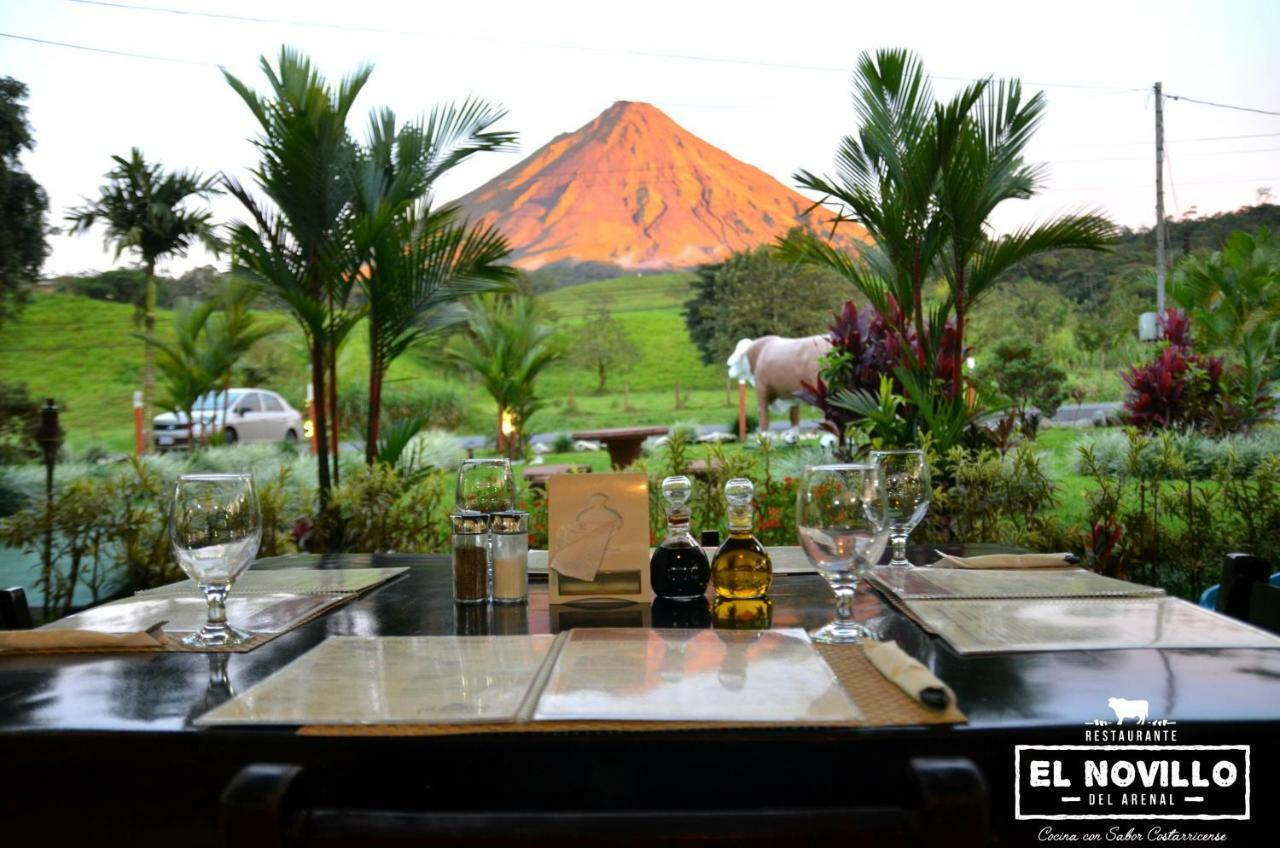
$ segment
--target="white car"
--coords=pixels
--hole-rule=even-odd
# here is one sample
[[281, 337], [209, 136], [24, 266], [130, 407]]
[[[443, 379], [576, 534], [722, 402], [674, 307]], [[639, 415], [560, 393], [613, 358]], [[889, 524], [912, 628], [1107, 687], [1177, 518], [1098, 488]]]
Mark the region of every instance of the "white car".
[[[223, 392], [209, 393], [202, 397], [194, 408], [195, 436], [199, 440], [204, 434], [223, 433], [227, 443], [248, 442], [298, 442], [304, 432], [303, 416], [277, 393], [262, 389], [232, 388], [225, 405], [227, 417], [224, 422]], [[187, 417], [181, 413], [164, 413], [153, 417], [154, 446], [160, 451], [186, 447], [188, 439]]]

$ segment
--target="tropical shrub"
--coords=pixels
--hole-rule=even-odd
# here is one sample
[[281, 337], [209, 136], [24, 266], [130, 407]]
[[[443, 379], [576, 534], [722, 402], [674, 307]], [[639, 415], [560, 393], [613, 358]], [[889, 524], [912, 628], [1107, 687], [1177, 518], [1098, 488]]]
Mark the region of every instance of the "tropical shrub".
[[1280, 554], [1280, 457], [1268, 457], [1246, 474], [1229, 461], [1208, 481], [1199, 481], [1194, 477], [1173, 433], [1165, 431], [1153, 436], [1131, 429], [1126, 432], [1124, 465], [1116, 471], [1103, 466], [1090, 444], [1080, 446], [1082, 467], [1097, 486], [1087, 494], [1090, 531], [1088, 554], [1092, 565], [1103, 573], [1161, 587], [1176, 595], [1192, 599], [1219, 578], [1224, 554], [1241, 550], [1275, 561]]
[[[1187, 474], [1194, 480], [1212, 480], [1228, 467], [1236, 478], [1247, 477], [1268, 459], [1280, 455], [1280, 425], [1263, 425], [1244, 432], [1218, 437], [1191, 430], [1168, 431], [1168, 437], [1185, 464]], [[1075, 473], [1084, 475], [1096, 470], [1110, 476], [1116, 476], [1126, 473], [1138, 475], [1151, 479], [1157, 475], [1160, 467], [1160, 439], [1148, 439], [1135, 457], [1129, 457], [1130, 439], [1126, 432], [1114, 428], [1083, 435], [1077, 449], [1089, 448], [1090, 467], [1085, 466], [1082, 454], [1077, 454], [1074, 466]]]
[[[1009, 403], [1021, 422], [1024, 433], [1034, 437], [1040, 417], [1051, 418], [1067, 397], [1067, 375], [1064, 369], [1057, 365], [1043, 347], [1020, 338], [1007, 338], [996, 344], [990, 355], [990, 363], [983, 369], [984, 375], [993, 380], [997, 391]], [[1033, 406], [1040, 414], [1034, 419], [1029, 412]]]
[[1162, 342], [1152, 360], [1143, 365], [1133, 365], [1121, 375], [1131, 391], [1123, 403], [1129, 421], [1140, 430], [1179, 427], [1213, 429], [1215, 422], [1226, 419], [1230, 405], [1224, 396], [1223, 374], [1224, 362], [1221, 357], [1206, 356], [1193, 351], [1190, 323], [1183, 312], [1171, 307], [1159, 318], [1162, 331]]

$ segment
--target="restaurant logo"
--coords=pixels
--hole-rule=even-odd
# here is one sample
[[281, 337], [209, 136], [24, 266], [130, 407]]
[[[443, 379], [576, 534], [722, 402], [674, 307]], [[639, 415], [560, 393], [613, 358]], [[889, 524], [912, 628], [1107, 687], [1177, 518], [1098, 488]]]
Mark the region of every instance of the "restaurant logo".
[[1248, 745], [1179, 745], [1177, 722], [1151, 718], [1149, 701], [1111, 697], [1106, 703], [1115, 720], [1096, 719], [1086, 724], [1083, 745], [1015, 745], [1015, 818], [1024, 820], [1173, 819], [1208, 820], [1250, 818], [1250, 749]]

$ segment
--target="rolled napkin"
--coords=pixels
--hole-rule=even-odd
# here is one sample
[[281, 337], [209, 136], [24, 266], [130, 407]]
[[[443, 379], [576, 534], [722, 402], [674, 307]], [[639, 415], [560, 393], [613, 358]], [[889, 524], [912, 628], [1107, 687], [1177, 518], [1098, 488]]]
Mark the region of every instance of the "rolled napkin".
[[882, 641], [866, 638], [862, 642], [865, 656], [881, 673], [884, 677], [896, 685], [912, 698], [930, 709], [943, 710], [956, 701], [951, 689], [922, 664], [904, 652], [892, 641]]
[[111, 633], [91, 630], [57, 629], [0, 631], [0, 654], [32, 653], [46, 651], [89, 651], [132, 650], [163, 647], [169, 643], [163, 628], [164, 622], [159, 622], [146, 630], [126, 633]]
[[940, 551], [935, 551], [940, 557], [939, 563], [945, 563], [953, 567], [968, 569], [1012, 569], [1035, 568], [1065, 568], [1079, 563], [1079, 557], [1071, 553], [1023, 554], [1003, 554], [966, 557], [959, 557], [947, 554]]

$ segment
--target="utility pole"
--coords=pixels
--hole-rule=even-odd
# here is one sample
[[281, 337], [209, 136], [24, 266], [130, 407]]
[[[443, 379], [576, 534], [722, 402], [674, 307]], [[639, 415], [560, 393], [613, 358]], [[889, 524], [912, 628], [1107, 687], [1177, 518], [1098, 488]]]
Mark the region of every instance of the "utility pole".
[[1154, 85], [1155, 105], [1156, 175], [1156, 258], [1157, 312], [1162, 317], [1165, 309], [1165, 225], [1163, 181], [1164, 136], [1162, 83], [1157, 81]]

